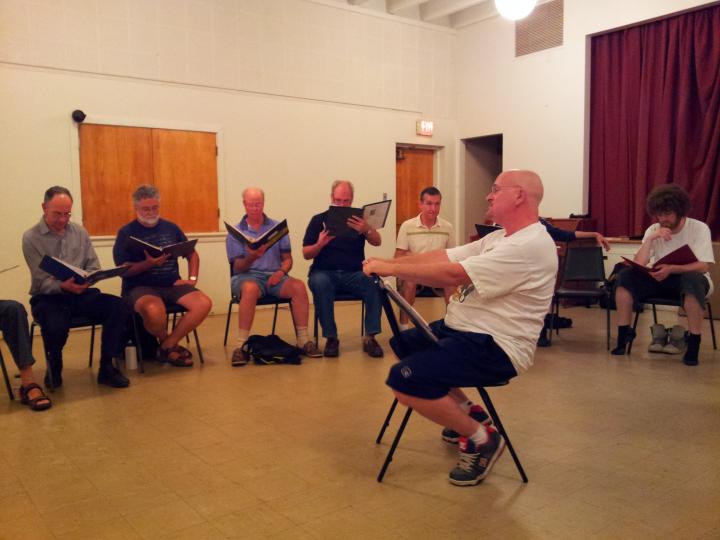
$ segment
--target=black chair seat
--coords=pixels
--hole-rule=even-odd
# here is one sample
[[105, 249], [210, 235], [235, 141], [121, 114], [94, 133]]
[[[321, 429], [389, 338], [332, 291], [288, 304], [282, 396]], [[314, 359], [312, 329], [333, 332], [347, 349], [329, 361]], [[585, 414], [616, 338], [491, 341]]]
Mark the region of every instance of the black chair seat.
[[557, 289], [556, 294], [564, 298], [572, 299], [583, 298], [593, 298], [598, 299], [607, 296], [607, 292], [604, 290], [576, 290], [562, 287]]

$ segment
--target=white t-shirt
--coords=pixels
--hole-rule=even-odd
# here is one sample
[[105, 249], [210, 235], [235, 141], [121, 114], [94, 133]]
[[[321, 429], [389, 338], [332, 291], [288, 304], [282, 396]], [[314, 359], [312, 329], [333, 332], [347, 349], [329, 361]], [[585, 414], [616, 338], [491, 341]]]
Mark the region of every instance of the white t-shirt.
[[[690, 247], [699, 262], [715, 263], [710, 230], [706, 224], [698, 220], [691, 218], [686, 218], [683, 228], [677, 233], [672, 235], [670, 240], [665, 240], [658, 238], [652, 241], [650, 253], [650, 263], [652, 263], [686, 244]], [[657, 231], [660, 227], [660, 223], [655, 223], [647, 229], [643, 238], [643, 244], [649, 236]], [[713, 292], [713, 284], [709, 273], [703, 274], [707, 278], [710, 287], [708, 296]]]
[[427, 227], [422, 224], [420, 215], [402, 222], [399, 230], [396, 245], [397, 249], [405, 250], [411, 253], [423, 253], [434, 250], [454, 247], [454, 234], [452, 224], [438, 216], [434, 225]]
[[540, 222], [530, 225], [509, 236], [505, 236], [505, 230], [496, 231], [475, 242], [447, 250], [449, 259], [462, 265], [472, 282], [473, 289], [460, 302], [460, 295], [456, 294], [451, 298], [445, 319], [447, 325], [455, 330], [489, 334], [508, 356], [518, 373], [527, 370], [532, 364], [536, 343], [553, 296], [558, 264], [556, 245]]

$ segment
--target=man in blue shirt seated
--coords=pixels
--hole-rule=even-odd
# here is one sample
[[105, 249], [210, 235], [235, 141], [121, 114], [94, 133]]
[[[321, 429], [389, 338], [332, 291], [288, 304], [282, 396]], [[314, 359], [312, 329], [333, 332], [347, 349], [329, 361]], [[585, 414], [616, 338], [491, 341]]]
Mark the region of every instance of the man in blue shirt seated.
[[[122, 227], [118, 232], [113, 250], [114, 261], [118, 265], [131, 262], [131, 267], [123, 276], [123, 296], [143, 320], [144, 326], [160, 343], [157, 353], [158, 360], [179, 367], [192, 367], [192, 352], [179, 345], [180, 340], [197, 327], [208, 315], [212, 306], [210, 298], [196, 288], [199, 270], [199, 255], [194, 250], [188, 258], [189, 279], [185, 280], [180, 277], [177, 259], [166, 254], [156, 257], [129, 246], [128, 241], [130, 236], [159, 247], [186, 241], [187, 237], [177, 225], [160, 218], [160, 193], [154, 186], [142, 185], [136, 189], [132, 196], [137, 219]], [[171, 333], [167, 332], [166, 304], [178, 303], [187, 310]]]
[[[308, 284], [313, 293], [315, 306], [326, 342], [324, 352], [326, 357], [337, 357], [339, 353], [339, 343], [337, 329], [334, 317], [334, 301], [337, 293], [345, 293], [354, 295], [363, 299], [365, 303], [365, 312], [363, 350], [372, 357], [383, 357], [383, 351], [373, 336], [381, 331], [380, 315], [382, 306], [379, 292], [370, 279], [362, 273], [362, 263], [365, 257], [364, 248], [366, 239], [372, 246], [380, 246], [382, 240], [378, 231], [371, 228], [367, 222], [360, 217], [354, 216], [348, 220], [348, 226], [356, 232], [353, 236], [341, 237], [331, 237], [325, 225], [327, 219], [328, 211], [313, 216], [307, 228], [303, 242], [303, 255], [306, 260], [315, 259], [309, 271]], [[352, 183], [345, 180], [336, 180], [331, 186], [331, 205], [350, 207], [353, 201], [354, 191]]]
[[[228, 259], [232, 267], [231, 289], [233, 294], [239, 297], [239, 328], [238, 347], [233, 351], [232, 366], [244, 365], [247, 361], [242, 353], [242, 345], [247, 341], [252, 324], [258, 299], [266, 295], [290, 299], [298, 346], [307, 357], [321, 357], [322, 355], [315, 344], [308, 336], [309, 301], [305, 284], [301, 281], [288, 275], [293, 263], [289, 236], [285, 235], [276, 243], [269, 247], [266, 243], [255, 250], [229, 235], [226, 241]], [[250, 238], [257, 238], [279, 223], [264, 214], [264, 192], [259, 188], [244, 189], [242, 196], [246, 214], [235, 227]]]

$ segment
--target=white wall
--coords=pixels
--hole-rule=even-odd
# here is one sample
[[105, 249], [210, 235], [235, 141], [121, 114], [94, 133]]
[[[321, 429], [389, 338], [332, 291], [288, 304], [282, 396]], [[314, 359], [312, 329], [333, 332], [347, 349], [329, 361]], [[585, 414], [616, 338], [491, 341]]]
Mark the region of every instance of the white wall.
[[546, 184], [546, 196], [541, 209], [541, 214], [556, 217], [584, 211], [587, 203], [584, 184], [586, 71], [586, 36], [592, 34], [689, 8], [707, 2], [688, 0], [564, 0], [564, 45], [515, 59], [514, 52], [514, 24], [499, 17], [492, 18], [460, 30], [458, 37], [458, 138], [466, 138], [502, 133], [504, 137], [503, 168], [530, 168], [539, 172]]
[[[19, 262], [22, 268], [3, 274], [2, 298], [27, 299], [29, 276], [20, 251], [21, 233], [39, 219], [42, 194], [52, 184], [68, 185], [76, 196], [75, 220], [81, 221], [76, 130], [69, 113], [78, 108], [88, 113], [88, 120], [115, 120], [146, 125], [218, 130], [220, 149], [218, 164], [222, 218], [237, 222], [243, 212], [240, 196], [243, 187], [260, 184], [267, 193], [267, 211], [272, 217], [288, 217], [295, 261], [294, 276], [305, 277], [309, 265], [301, 259], [301, 240], [310, 216], [327, 208], [331, 180], [347, 177], [356, 183], [356, 203], [372, 202], [394, 193], [396, 142], [443, 145], [446, 156], [454, 156], [453, 70], [454, 33], [440, 29], [436, 31], [350, 9], [301, 0], [221, 2], [159, 1], [78, 1], [61, 3], [9, 0], [0, 4], [0, 158], [2, 237], [0, 267]], [[223, 235], [202, 238], [200, 287], [213, 297], [216, 313], [226, 310], [229, 282]], [[451, 192], [455, 182], [454, 160], [443, 157], [438, 186]], [[383, 247], [367, 249], [369, 254], [390, 256], [394, 248], [394, 216], [386, 224]], [[415, 137], [415, 121], [423, 116], [436, 119], [436, 134], [431, 140]], [[194, 64], [198, 49], [192, 45], [197, 27], [211, 45]], [[111, 264], [111, 241], [95, 240], [103, 265]], [[79, 36], [70, 23], [82, 14]], [[103, 287], [112, 292], [118, 289], [117, 279]], [[243, 68], [246, 60], [259, 68], [252, 72]], [[452, 218], [455, 209], [448, 203], [444, 212]], [[398, 64], [414, 58], [413, 69]], [[269, 3], [280, 9], [272, 14]], [[87, 41], [75, 48], [75, 40]]]

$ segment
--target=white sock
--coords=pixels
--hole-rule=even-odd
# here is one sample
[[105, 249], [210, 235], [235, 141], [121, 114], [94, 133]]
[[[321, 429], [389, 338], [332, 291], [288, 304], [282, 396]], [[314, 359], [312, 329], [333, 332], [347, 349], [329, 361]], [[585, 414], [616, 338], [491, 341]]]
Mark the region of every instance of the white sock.
[[296, 327], [295, 329], [297, 340], [297, 345], [299, 348], [303, 348], [305, 344], [310, 341], [308, 334], [308, 327]]
[[237, 342], [237, 347], [242, 347], [242, 346], [247, 340], [249, 336], [249, 329], [247, 330], [240, 329], [238, 335]]
[[462, 412], [469, 413], [471, 409], [471, 408], [474, 404], [472, 400], [467, 400], [467, 401], [460, 403], [459, 402], [459, 407], [464, 411]]
[[478, 429], [469, 439], [472, 439], [476, 446], [484, 444], [488, 442], [489, 438], [486, 426], [480, 425]]
[[409, 323], [398, 323], [398, 326], [401, 331], [405, 331], [410, 329], [411, 327]]

